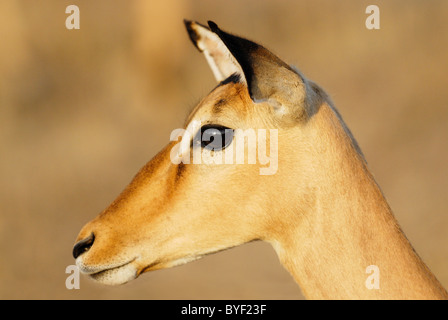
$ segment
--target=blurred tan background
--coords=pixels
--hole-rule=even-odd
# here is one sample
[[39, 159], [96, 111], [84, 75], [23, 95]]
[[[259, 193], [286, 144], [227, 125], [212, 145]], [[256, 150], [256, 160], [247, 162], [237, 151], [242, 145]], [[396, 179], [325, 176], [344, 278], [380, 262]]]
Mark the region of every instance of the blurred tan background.
[[[181, 126], [189, 110], [216, 85], [205, 60], [191, 44], [183, 25], [183, 18], [201, 21], [214, 20], [223, 29], [262, 43], [326, 89], [361, 145], [369, 164], [409, 239], [442, 283], [448, 287], [448, 76], [448, 1], [364, 1], [346, 0], [282, 1], [190, 0], [50, 1], [0, 0], [0, 299], [303, 299], [299, 288], [280, 264], [272, 248], [265, 243], [253, 243], [210, 256], [184, 266], [145, 274], [135, 281], [119, 287], [104, 287], [82, 277], [80, 290], [67, 290], [65, 268], [74, 262], [70, 251], [80, 228], [108, 205], [128, 183], [136, 172], [169, 141], [170, 131]], [[365, 8], [374, 2], [381, 8], [381, 30], [370, 31], [365, 28]], [[80, 6], [81, 30], [67, 30], [65, 7], [71, 4]]]

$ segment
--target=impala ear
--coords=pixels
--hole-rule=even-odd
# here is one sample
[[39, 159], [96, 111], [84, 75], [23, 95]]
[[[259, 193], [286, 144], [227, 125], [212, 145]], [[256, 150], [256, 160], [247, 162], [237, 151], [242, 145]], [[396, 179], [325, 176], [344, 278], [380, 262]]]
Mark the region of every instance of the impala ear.
[[315, 92], [313, 88], [299, 72], [294, 69], [264, 47], [249, 40], [232, 35], [223, 31], [213, 22], [209, 21], [208, 23], [211, 30], [221, 39], [225, 46], [236, 60], [243, 72], [251, 99], [255, 102], [267, 102], [281, 115], [289, 114], [296, 118], [301, 118], [304, 114], [309, 113], [308, 107], [310, 99], [314, 99]]
[[226, 79], [233, 74], [238, 73], [241, 77], [245, 77], [239, 64], [232, 55], [228, 48], [224, 44], [217, 34], [213, 32], [207, 27], [192, 21], [184, 20], [185, 25], [191, 40], [198, 50], [202, 52], [211, 68], [214, 75], [217, 81], [220, 82]]
[[250, 98], [256, 103], [268, 102], [280, 116], [290, 115], [292, 119], [301, 118], [305, 115], [311, 115], [315, 98], [319, 88], [304, 78], [301, 74], [268, 50], [262, 46], [246, 39], [224, 32], [212, 21], [208, 22], [209, 28], [196, 22], [184, 20], [190, 38], [194, 44], [205, 56], [217, 80], [222, 81], [235, 73], [240, 75], [241, 81], [247, 85]]

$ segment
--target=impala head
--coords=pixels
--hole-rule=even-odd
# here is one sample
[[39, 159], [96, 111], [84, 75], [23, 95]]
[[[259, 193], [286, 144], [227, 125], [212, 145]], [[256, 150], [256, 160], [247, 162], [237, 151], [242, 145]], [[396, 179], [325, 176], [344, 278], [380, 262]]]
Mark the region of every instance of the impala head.
[[[221, 250], [259, 239], [275, 243], [281, 240], [284, 228], [289, 222], [283, 218], [291, 210], [285, 199], [292, 197], [303, 197], [303, 212], [310, 201], [308, 188], [313, 177], [313, 157], [310, 146], [310, 137], [315, 135], [311, 120], [322, 105], [327, 105], [327, 97], [318, 87], [262, 46], [221, 30], [211, 21], [208, 27], [186, 20], [185, 25], [194, 44], [205, 56], [219, 84], [195, 108], [188, 117], [185, 125], [191, 132], [181, 139], [172, 141], [141, 169], [129, 185], [110, 206], [81, 230], [73, 251], [79, 269], [101, 283], [118, 284], [134, 279], [143, 272], [179, 265]], [[224, 156], [226, 150], [236, 150], [235, 145], [246, 129], [254, 129], [258, 143], [262, 141], [267, 148], [272, 163], [262, 162], [259, 154], [260, 144], [244, 144], [244, 163], [216, 164], [209, 160], [217, 156]], [[214, 140], [195, 143], [194, 137], [208, 130], [213, 129], [209, 135], [216, 136]], [[203, 161], [199, 164], [194, 163], [193, 155], [196, 150], [201, 152]], [[250, 163], [249, 155], [255, 151], [256, 163]], [[278, 153], [278, 163], [274, 163], [273, 153]], [[258, 129], [270, 129], [265, 136]], [[185, 161], [173, 161], [179, 155]], [[262, 173], [271, 166], [272, 171]], [[238, 156], [234, 151], [233, 160]]]

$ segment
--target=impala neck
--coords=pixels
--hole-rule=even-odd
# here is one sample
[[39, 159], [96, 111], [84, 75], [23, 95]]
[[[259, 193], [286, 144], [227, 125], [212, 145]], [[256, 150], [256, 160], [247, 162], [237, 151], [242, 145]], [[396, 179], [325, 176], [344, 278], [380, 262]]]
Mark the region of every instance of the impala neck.
[[[362, 155], [340, 119], [329, 106], [323, 106], [314, 117], [312, 125], [322, 128], [328, 128], [328, 132], [317, 132], [313, 142], [320, 159], [316, 164], [318, 171], [325, 173], [320, 177], [312, 176], [316, 186], [308, 197], [308, 211], [303, 213], [303, 203], [296, 203], [296, 221], [290, 223], [291, 226], [274, 245], [281, 261], [299, 284], [305, 296], [311, 299], [432, 299], [448, 298], [447, 293], [415, 252], [398, 225], [382, 193], [367, 168]], [[366, 269], [373, 265], [373, 269]]]

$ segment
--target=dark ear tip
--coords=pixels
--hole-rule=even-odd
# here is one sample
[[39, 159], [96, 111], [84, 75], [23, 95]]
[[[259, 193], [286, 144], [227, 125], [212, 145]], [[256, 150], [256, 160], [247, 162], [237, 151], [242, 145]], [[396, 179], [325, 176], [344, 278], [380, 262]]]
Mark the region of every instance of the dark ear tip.
[[190, 39], [196, 48], [200, 51], [201, 51], [197, 44], [200, 38], [199, 34], [192, 28], [194, 22], [190, 20], [184, 19], [184, 23]]
[[183, 19], [184, 24], [187, 28], [191, 28], [191, 23], [192, 25], [193, 21], [187, 19]]
[[219, 32], [219, 29], [216, 23], [212, 21], [208, 21], [208, 25], [211, 31], [215, 32], [215, 34], [218, 30]]
[[192, 23], [192, 21], [185, 19], [183, 21], [186, 28], [189, 33], [193, 31], [192, 26], [193, 21]]

